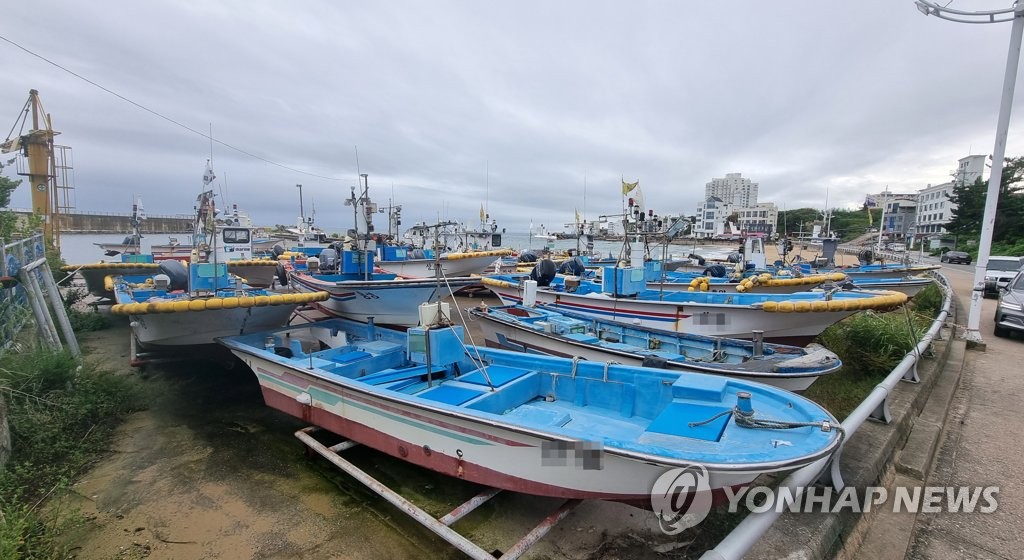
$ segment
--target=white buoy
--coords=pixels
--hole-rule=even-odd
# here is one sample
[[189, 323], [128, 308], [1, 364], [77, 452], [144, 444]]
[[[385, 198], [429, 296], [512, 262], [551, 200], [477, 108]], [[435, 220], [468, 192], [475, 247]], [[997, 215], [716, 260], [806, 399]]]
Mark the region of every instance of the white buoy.
[[537, 282], [533, 280], [525, 280], [523, 283], [524, 287], [523, 304], [524, 306], [531, 307], [535, 306], [537, 294]]

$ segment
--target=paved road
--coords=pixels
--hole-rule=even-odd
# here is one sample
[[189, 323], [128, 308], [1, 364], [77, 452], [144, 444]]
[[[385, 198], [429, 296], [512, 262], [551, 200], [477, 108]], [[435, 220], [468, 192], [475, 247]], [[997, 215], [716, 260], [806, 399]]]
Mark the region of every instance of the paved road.
[[[996, 300], [984, 300], [980, 329], [987, 351], [968, 351], [961, 383], [951, 406], [943, 439], [927, 486], [999, 486], [998, 509], [992, 514], [939, 513], [918, 515], [907, 557], [915, 559], [1016, 559], [1022, 556], [1024, 517], [1024, 485], [1019, 468], [1024, 452], [1024, 418], [1020, 413], [1019, 396], [1024, 393], [1024, 337], [998, 338], [992, 334]], [[960, 302], [962, 322], [966, 322], [966, 311], [970, 305], [970, 289], [974, 272], [974, 265], [945, 265], [943, 272], [952, 284]]]

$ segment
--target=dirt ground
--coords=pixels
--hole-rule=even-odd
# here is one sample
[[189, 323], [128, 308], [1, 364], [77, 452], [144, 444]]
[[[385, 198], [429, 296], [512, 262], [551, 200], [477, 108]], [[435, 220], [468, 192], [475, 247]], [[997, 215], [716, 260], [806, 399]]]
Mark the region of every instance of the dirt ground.
[[[74, 557], [85, 560], [150, 558], [154, 559], [343, 558], [353, 559], [462, 558], [462, 554], [410, 520], [405, 515], [324, 460], [307, 456], [293, 433], [305, 425], [264, 405], [254, 376], [241, 362], [231, 369], [215, 362], [195, 361], [149, 366], [141, 373], [128, 366], [128, 327], [122, 318], [112, 317], [116, 327], [81, 338], [88, 359], [126, 375], [140, 375], [152, 398], [149, 409], [132, 415], [119, 430], [108, 455], [76, 483], [68, 505], [79, 509], [87, 522], [70, 538]], [[588, 502], [576, 509], [525, 557], [532, 558], [571, 559], [596, 558], [664, 558], [686, 553], [687, 544], [662, 535], [652, 513], [619, 504]], [[479, 487], [421, 469], [359, 446], [345, 456], [437, 517], [480, 491]], [[560, 502], [531, 496], [502, 494], [454, 526], [487, 550], [504, 551]], [[458, 298], [462, 308], [479, 303], [479, 298]]]

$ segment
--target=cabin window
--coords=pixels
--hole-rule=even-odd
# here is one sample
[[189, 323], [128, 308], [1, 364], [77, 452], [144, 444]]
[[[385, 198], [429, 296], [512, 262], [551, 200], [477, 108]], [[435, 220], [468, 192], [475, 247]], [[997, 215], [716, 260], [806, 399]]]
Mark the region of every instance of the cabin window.
[[223, 232], [223, 241], [226, 243], [243, 244], [248, 244], [250, 241], [250, 233], [248, 229], [225, 229]]

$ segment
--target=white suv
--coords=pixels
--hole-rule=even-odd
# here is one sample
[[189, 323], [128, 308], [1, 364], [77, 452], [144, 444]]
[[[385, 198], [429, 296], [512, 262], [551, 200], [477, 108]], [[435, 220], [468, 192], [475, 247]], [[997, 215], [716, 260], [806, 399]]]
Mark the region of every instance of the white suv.
[[1006, 287], [1011, 279], [1015, 276], [1017, 272], [1024, 264], [1024, 257], [1004, 256], [990, 256], [986, 266], [985, 280], [983, 294], [984, 297], [997, 297], [1000, 287]]

